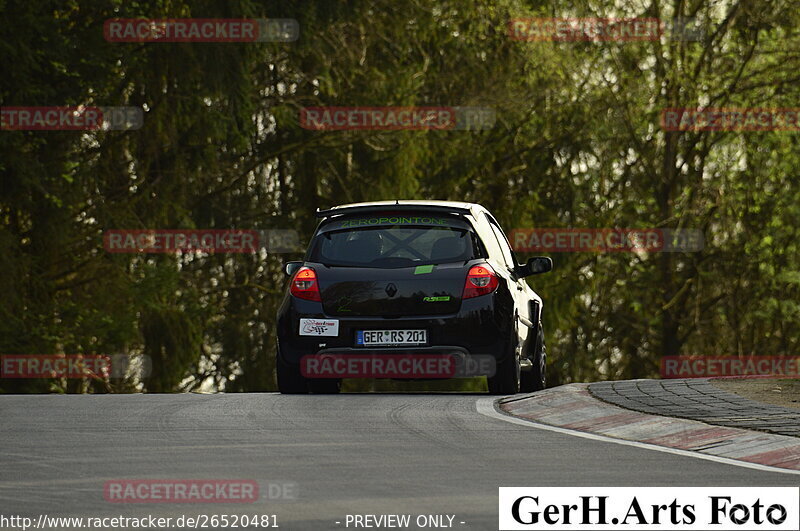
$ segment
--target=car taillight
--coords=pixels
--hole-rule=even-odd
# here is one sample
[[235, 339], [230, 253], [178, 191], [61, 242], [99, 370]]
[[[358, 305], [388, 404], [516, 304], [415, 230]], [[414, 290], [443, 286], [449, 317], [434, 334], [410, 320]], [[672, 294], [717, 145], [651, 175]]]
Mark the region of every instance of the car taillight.
[[468, 273], [465, 284], [462, 299], [466, 299], [483, 295], [493, 292], [499, 285], [499, 280], [491, 267], [487, 264], [476, 265], [471, 267]]
[[290, 288], [290, 293], [294, 296], [302, 299], [316, 301], [321, 301], [321, 297], [315, 271], [309, 267], [302, 267], [297, 272], [292, 280]]

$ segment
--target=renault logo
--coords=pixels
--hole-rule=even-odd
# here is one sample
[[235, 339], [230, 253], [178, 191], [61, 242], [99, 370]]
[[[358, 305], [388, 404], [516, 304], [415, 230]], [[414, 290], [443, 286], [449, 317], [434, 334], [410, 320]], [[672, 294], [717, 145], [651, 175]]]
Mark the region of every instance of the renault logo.
[[397, 292], [397, 288], [394, 283], [389, 283], [386, 288], [385, 290], [389, 297], [393, 297]]

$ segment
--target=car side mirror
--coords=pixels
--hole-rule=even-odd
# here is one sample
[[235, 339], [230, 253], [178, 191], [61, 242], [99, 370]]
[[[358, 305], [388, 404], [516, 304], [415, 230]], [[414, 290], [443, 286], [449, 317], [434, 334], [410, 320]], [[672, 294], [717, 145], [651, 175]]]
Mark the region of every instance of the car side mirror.
[[521, 277], [525, 277], [551, 271], [553, 267], [551, 258], [547, 257], [543, 257], [534, 257], [529, 259], [525, 265], [519, 267], [518, 273], [519, 273]]
[[284, 272], [287, 276], [291, 277], [295, 273], [302, 267], [303, 263], [302, 261], [288, 261], [284, 266]]

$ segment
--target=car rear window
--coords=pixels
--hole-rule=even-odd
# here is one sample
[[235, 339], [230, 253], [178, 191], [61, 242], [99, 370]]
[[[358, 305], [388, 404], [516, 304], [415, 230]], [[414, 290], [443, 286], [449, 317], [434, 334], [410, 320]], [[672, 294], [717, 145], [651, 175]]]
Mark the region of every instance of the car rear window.
[[349, 228], [324, 232], [317, 235], [308, 260], [333, 266], [354, 266], [384, 268], [396, 268], [467, 261], [477, 257], [475, 240], [472, 232], [464, 228], [448, 226], [424, 226], [392, 225], [371, 227], [367, 226], [360, 227], [356, 224], [353, 228]]

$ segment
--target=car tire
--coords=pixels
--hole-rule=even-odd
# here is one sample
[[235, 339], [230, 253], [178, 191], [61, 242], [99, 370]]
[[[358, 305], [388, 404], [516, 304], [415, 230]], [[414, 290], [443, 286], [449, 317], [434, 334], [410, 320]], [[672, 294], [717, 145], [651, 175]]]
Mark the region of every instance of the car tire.
[[521, 373], [520, 368], [520, 361], [516, 354], [516, 348], [510, 348], [510, 353], [502, 360], [498, 360], [495, 376], [487, 378], [488, 389], [490, 394], [495, 395], [512, 395], [520, 392]]
[[543, 331], [540, 323], [535, 349], [535, 353], [531, 361], [533, 366], [531, 370], [522, 373], [521, 378], [521, 392], [526, 393], [540, 391], [546, 388], [546, 361], [547, 357]]
[[301, 374], [299, 366], [292, 365], [284, 361], [279, 353], [276, 355], [276, 379], [279, 392], [283, 394], [307, 394], [309, 391], [308, 379], [304, 378]]
[[317, 394], [338, 394], [341, 389], [341, 379], [308, 379], [309, 387], [312, 393]]

